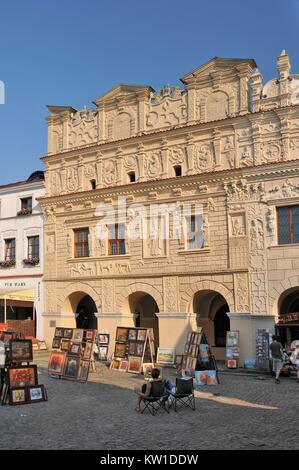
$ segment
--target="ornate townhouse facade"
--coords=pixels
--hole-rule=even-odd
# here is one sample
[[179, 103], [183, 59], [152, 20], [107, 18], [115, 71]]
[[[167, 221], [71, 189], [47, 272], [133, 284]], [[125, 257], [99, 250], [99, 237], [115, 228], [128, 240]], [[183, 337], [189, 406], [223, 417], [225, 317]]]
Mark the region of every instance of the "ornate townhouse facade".
[[44, 331], [42, 314], [44, 309], [43, 288], [43, 214], [37, 199], [44, 195], [44, 175], [42, 171], [35, 171], [27, 180], [0, 186], [0, 323], [6, 324], [15, 331], [20, 331], [26, 335], [35, 336], [42, 341]]
[[[270, 326], [283, 308], [290, 310], [290, 300], [299, 297], [299, 218], [299, 76], [291, 74], [289, 56], [283, 51], [277, 60], [278, 77], [265, 84], [254, 60], [215, 58], [184, 76], [181, 87], [166, 86], [156, 92], [149, 86], [119, 85], [94, 101], [95, 108], [78, 111], [71, 107], [49, 106], [48, 129], [48, 154], [44, 156], [46, 193], [40, 200], [45, 216], [45, 307], [44, 316], [45, 338], [50, 345], [55, 326], [97, 326], [100, 331], [110, 332], [113, 343], [116, 326], [140, 325], [154, 327], [156, 347], [176, 347], [177, 354], [182, 352], [188, 330], [197, 326], [204, 327], [217, 358], [224, 358], [225, 334], [229, 328], [241, 329], [245, 341], [253, 319], [261, 320], [260, 325]], [[159, 204], [174, 209], [157, 216], [152, 227], [142, 208]], [[137, 216], [137, 231], [147, 229], [147, 237], [125, 237], [126, 228]], [[117, 222], [107, 219], [103, 206], [111, 207], [122, 217]], [[175, 210], [180, 212], [180, 234], [176, 237]], [[106, 240], [98, 237], [99, 223], [109, 234]], [[171, 236], [166, 240], [161, 234], [167, 224]], [[191, 206], [191, 213], [185, 216], [182, 207]], [[119, 202], [124, 200], [128, 210], [123, 209]], [[199, 215], [193, 211], [198, 205], [201, 209]], [[158, 238], [153, 237], [153, 232], [159, 233]]]

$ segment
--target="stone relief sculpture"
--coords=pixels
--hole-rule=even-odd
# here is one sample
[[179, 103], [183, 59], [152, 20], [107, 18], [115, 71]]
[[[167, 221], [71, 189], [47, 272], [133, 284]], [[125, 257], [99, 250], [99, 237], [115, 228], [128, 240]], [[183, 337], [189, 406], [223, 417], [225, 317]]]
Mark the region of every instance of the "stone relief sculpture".
[[82, 264], [78, 264], [71, 267], [71, 277], [80, 277], [91, 276], [94, 274], [94, 270], [92, 265], [88, 265], [81, 263]]
[[194, 160], [195, 168], [200, 171], [203, 170], [210, 170], [212, 169], [214, 165], [212, 147], [211, 149], [211, 144], [205, 144], [201, 145], [199, 144], [195, 146], [195, 151]]
[[252, 155], [250, 149], [250, 147], [246, 146], [245, 146], [241, 152], [240, 161], [240, 166], [243, 167], [251, 166], [253, 164], [253, 160]]
[[245, 228], [244, 217], [243, 215], [239, 215], [233, 216], [232, 214], [231, 219], [231, 233], [233, 237], [242, 237], [246, 235]]
[[70, 192], [74, 192], [78, 190], [79, 188], [79, 179], [78, 172], [77, 168], [68, 168], [67, 171], [67, 190]]
[[146, 122], [146, 127], [150, 129], [167, 127], [183, 123], [187, 121], [187, 104], [185, 91], [176, 86], [177, 87], [171, 87], [167, 85], [162, 89], [157, 91], [156, 94], [152, 93], [147, 107]]
[[69, 143], [69, 147], [75, 147], [89, 144], [93, 143], [97, 141], [98, 131], [96, 115], [97, 117], [97, 111], [95, 110], [87, 109], [86, 107], [81, 111], [72, 113], [70, 122]]
[[117, 171], [116, 162], [113, 160], [107, 160], [104, 162], [103, 175], [103, 181], [108, 185], [115, 184], [117, 181]]
[[55, 234], [48, 234], [50, 235], [46, 236], [46, 252], [47, 254], [51, 254], [55, 253], [56, 249], [55, 242]]
[[251, 223], [250, 235], [251, 241], [251, 245], [253, 250], [263, 250], [264, 248], [264, 237], [263, 222], [260, 220], [252, 220]]
[[228, 96], [225, 92], [221, 91], [216, 91], [209, 95], [206, 100], [206, 121], [210, 121], [224, 119], [229, 116], [229, 101]]
[[161, 155], [160, 151], [152, 151], [148, 156], [145, 163], [147, 176], [150, 178], [156, 178], [160, 176], [162, 170], [161, 161]]

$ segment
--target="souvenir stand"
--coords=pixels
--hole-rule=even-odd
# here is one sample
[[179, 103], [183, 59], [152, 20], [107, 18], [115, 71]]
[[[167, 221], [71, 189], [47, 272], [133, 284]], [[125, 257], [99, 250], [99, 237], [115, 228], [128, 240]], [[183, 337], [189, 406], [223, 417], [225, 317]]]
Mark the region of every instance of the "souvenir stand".
[[229, 368], [237, 368], [239, 364], [240, 354], [240, 342], [239, 337], [240, 339], [239, 331], [227, 331], [226, 336], [226, 366]]
[[199, 327], [196, 332], [189, 332], [181, 362], [178, 366], [178, 369], [184, 371], [189, 371], [190, 375], [195, 376], [195, 384], [203, 385], [204, 384], [213, 385], [220, 384], [219, 380], [217, 364], [214, 356], [211, 350], [206, 335]]
[[48, 368], [48, 372], [51, 377], [66, 379], [82, 382], [87, 382], [91, 364], [94, 359], [93, 358], [94, 345], [98, 340], [98, 334], [97, 330], [89, 330], [59, 327], [56, 327], [52, 345], [52, 350], [49, 361]]
[[268, 372], [270, 369], [270, 347], [269, 349], [270, 337], [269, 330], [265, 329], [257, 329], [256, 332], [256, 370]]
[[154, 359], [154, 338], [152, 329], [128, 327], [117, 327], [114, 354], [111, 363], [111, 369], [122, 371], [124, 372], [141, 373], [143, 364], [153, 363]]
[[[2, 406], [7, 403], [11, 405], [17, 405], [35, 403], [47, 400], [47, 393], [44, 385], [38, 384], [37, 367], [35, 364], [31, 364], [33, 357], [32, 341], [27, 339], [19, 339], [17, 334], [12, 333], [4, 338], [5, 342], [5, 361], [1, 369], [1, 382], [0, 397]], [[11, 338], [8, 340], [8, 336]]]

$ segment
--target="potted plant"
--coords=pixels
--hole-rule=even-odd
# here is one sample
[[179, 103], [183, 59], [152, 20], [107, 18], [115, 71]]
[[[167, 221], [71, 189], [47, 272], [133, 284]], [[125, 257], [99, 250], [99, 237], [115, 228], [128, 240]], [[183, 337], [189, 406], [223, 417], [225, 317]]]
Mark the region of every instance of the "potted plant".
[[34, 266], [38, 265], [40, 261], [39, 258], [35, 257], [33, 258], [31, 258], [23, 259], [23, 263], [28, 265], [32, 265]]
[[16, 264], [16, 260], [14, 259], [10, 259], [12, 260], [8, 260], [0, 261], [0, 268], [7, 268], [14, 267]]

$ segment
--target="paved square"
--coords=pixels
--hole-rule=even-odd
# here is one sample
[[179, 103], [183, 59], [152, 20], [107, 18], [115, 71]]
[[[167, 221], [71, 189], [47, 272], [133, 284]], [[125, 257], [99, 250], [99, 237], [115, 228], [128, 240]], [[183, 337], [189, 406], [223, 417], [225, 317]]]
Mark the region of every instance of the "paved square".
[[[204, 387], [196, 395], [196, 412], [188, 409], [176, 413], [172, 410], [169, 415], [162, 413], [155, 416], [138, 414], [134, 410], [136, 397], [132, 390], [135, 384], [142, 383], [142, 377], [106, 369], [103, 365], [99, 365], [96, 373], [90, 375], [92, 382], [82, 384], [48, 377], [46, 367], [48, 354], [39, 354], [36, 359], [39, 366], [39, 381], [47, 387], [49, 402], [19, 406], [0, 406], [0, 449], [102, 449], [106, 450], [125, 449], [187, 449], [298, 449], [299, 409], [299, 387], [294, 376], [290, 378], [281, 378], [281, 385], [276, 385], [271, 378], [261, 376], [232, 373], [220, 373], [221, 384], [216, 387]], [[164, 377], [174, 376], [174, 369], [164, 369]]]

